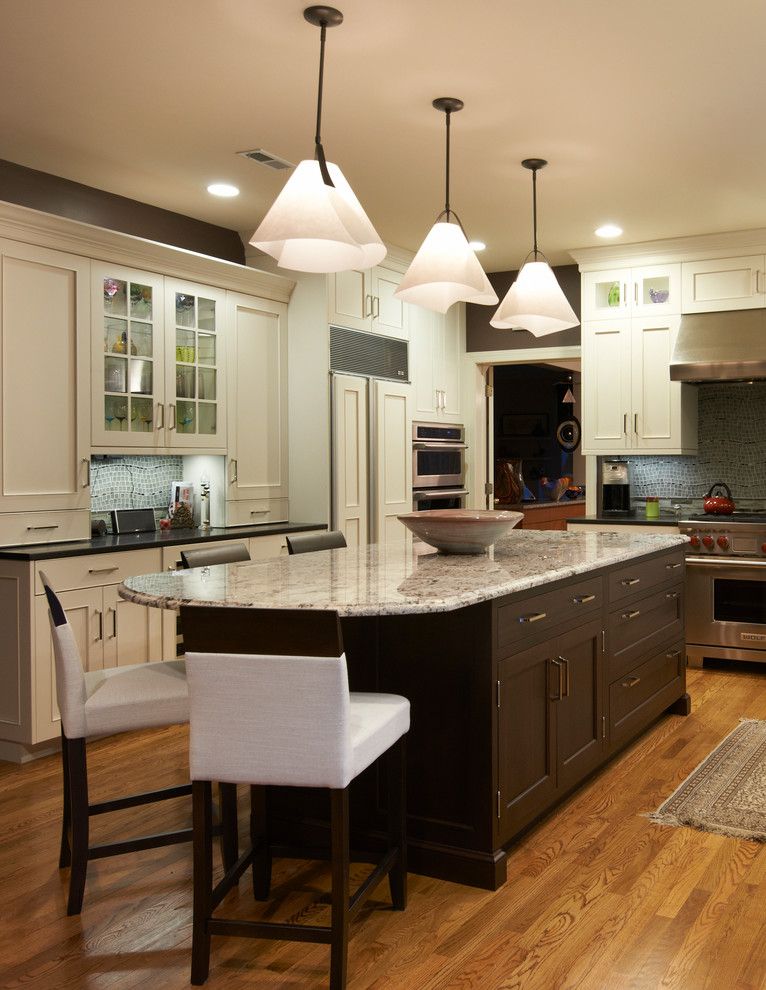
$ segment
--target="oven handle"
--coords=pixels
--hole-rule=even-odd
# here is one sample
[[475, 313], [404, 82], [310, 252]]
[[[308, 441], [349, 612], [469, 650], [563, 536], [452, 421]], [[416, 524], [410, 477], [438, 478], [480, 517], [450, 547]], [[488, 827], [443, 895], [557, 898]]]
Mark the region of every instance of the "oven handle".
[[466, 450], [468, 445], [461, 442], [446, 441], [444, 442], [413, 442], [413, 450]]
[[457, 496], [466, 496], [470, 493], [464, 489], [456, 489], [452, 490], [442, 489], [429, 489], [431, 490], [413, 491], [413, 499], [416, 501], [427, 499], [451, 498]]
[[758, 568], [762, 569], [766, 568], [766, 559], [749, 559], [721, 557], [700, 557], [688, 556], [686, 560], [687, 565], [711, 565], [714, 567], [723, 567], [725, 566], [746, 569]]

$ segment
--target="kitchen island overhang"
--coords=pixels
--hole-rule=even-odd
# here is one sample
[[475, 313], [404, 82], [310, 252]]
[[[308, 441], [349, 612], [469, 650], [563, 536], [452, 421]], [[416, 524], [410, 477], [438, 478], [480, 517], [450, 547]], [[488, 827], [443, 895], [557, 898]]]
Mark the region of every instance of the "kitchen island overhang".
[[[674, 535], [518, 531], [498, 543], [491, 554], [461, 557], [438, 555], [411, 541], [132, 578], [119, 591], [124, 598], [143, 604], [177, 609], [181, 604], [219, 604], [235, 607], [336, 609], [341, 616], [351, 689], [394, 692], [411, 699], [412, 723], [408, 743], [408, 845], [412, 870], [494, 890], [506, 880], [507, 850], [517, 836], [665, 711], [686, 714], [684, 628], [684, 538]], [[326, 809], [316, 792], [281, 789], [271, 795], [272, 827], [285, 842], [322, 843]], [[352, 820], [368, 845], [383, 841], [385, 826], [384, 789], [373, 766], [352, 787]]]

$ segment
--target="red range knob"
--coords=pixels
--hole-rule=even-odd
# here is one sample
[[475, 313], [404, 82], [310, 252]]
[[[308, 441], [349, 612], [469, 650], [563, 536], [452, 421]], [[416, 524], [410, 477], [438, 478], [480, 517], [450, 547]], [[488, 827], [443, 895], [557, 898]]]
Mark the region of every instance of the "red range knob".
[[705, 535], [702, 539], [703, 545], [708, 549], [712, 549], [714, 545], [713, 537], [709, 535]]
[[[700, 540], [699, 536], [695, 534], [690, 537], [690, 545], [695, 549], [699, 548], [700, 544]], [[766, 544], [763, 545], [766, 547]]]
[[728, 549], [729, 545], [729, 540], [726, 536], [722, 535], [717, 538], [717, 543], [720, 549], [724, 550]]

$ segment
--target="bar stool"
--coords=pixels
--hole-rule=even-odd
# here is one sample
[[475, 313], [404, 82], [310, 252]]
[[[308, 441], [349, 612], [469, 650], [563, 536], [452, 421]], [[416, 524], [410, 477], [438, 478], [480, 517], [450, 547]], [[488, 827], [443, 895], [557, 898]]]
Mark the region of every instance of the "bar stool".
[[182, 551], [180, 557], [184, 568], [193, 568], [218, 564], [252, 560], [250, 554], [244, 542], [228, 545], [208, 547], [199, 549]]
[[[204, 984], [209, 972], [211, 935], [226, 935], [331, 944], [331, 990], [344, 990], [346, 980], [349, 922], [374, 887], [388, 875], [394, 909], [406, 907], [406, 842], [404, 740], [409, 727], [409, 702], [399, 695], [350, 693], [338, 615], [334, 612], [181, 606], [182, 621], [187, 642], [187, 669], [190, 699], [190, 772], [193, 783], [194, 835], [194, 896], [191, 983]], [[256, 899], [267, 900], [270, 888], [272, 852], [297, 857], [301, 852], [276, 846], [270, 841], [267, 805], [269, 786], [329, 788], [331, 808], [332, 917], [330, 927], [219, 918], [212, 913], [250, 865]], [[356, 892], [349, 899], [349, 783], [383, 754], [387, 758], [389, 847]], [[211, 827], [211, 781], [251, 784], [251, 846], [213, 889]], [[374, 857], [354, 856], [363, 862], [374, 862]], [[318, 858], [314, 849], [302, 855]]]
[[323, 550], [348, 547], [342, 531], [323, 531], [300, 534], [293, 534], [286, 536], [288, 551], [290, 555]]

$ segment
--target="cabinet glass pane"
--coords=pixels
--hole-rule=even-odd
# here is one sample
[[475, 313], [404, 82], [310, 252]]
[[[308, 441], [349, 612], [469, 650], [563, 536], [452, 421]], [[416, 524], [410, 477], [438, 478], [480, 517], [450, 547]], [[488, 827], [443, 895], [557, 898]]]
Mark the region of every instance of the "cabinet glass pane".
[[104, 348], [106, 353], [127, 353], [127, 321], [123, 319], [119, 319], [111, 317], [105, 317], [104, 322]]
[[644, 305], [662, 304], [668, 302], [670, 291], [670, 279], [668, 275], [642, 279], [641, 286], [642, 284], [640, 303]]
[[106, 392], [127, 393], [127, 359], [122, 357], [106, 356], [104, 367], [105, 371], [104, 386]]
[[212, 300], [200, 297], [198, 300], [198, 328], [203, 330], [212, 331], [216, 331], [216, 322], [215, 315], [216, 302]]
[[193, 330], [192, 331], [176, 329], [176, 362], [194, 363], [196, 357], [195, 334]]
[[181, 293], [176, 293], [175, 298], [176, 325], [180, 327], [195, 327], [195, 296]]
[[176, 365], [176, 396], [180, 398], [195, 398], [195, 371], [193, 367], [180, 365]]
[[130, 288], [130, 315], [133, 317], [152, 320], [152, 288], [138, 283], [131, 283]]
[[214, 365], [216, 362], [216, 338], [208, 334], [200, 333], [198, 336], [198, 363], [201, 365]]
[[600, 308], [611, 307], [619, 307], [626, 302], [622, 297], [622, 283], [618, 281], [610, 280], [595, 283], [594, 288], [595, 297], [594, 300], [595, 306]]
[[199, 402], [199, 434], [212, 435], [216, 434], [217, 412], [217, 407], [215, 403], [211, 403]]
[[152, 325], [148, 323], [142, 323], [131, 321], [130, 326], [130, 354], [151, 358], [153, 355], [153, 334]]
[[149, 398], [136, 397], [131, 399], [131, 420], [130, 429], [134, 432], [152, 432], [153, 428], [153, 401]]
[[129, 364], [129, 384], [131, 393], [138, 393], [144, 395], [152, 395], [153, 373], [153, 362], [149, 360], [144, 360], [131, 358]]
[[195, 402], [179, 401], [177, 405], [177, 430], [179, 434], [192, 434], [196, 432], [196, 417]]
[[198, 372], [198, 398], [206, 400], [214, 400], [217, 398], [216, 389], [216, 373], [215, 369], [200, 368]]
[[104, 311], [106, 314], [123, 315], [127, 315], [127, 283], [122, 280], [108, 277], [103, 280]]
[[111, 429], [116, 429], [120, 431], [127, 431], [129, 419], [129, 407], [127, 398], [107, 397], [106, 402], [107, 408], [111, 408], [117, 424], [116, 427], [112, 426]]

